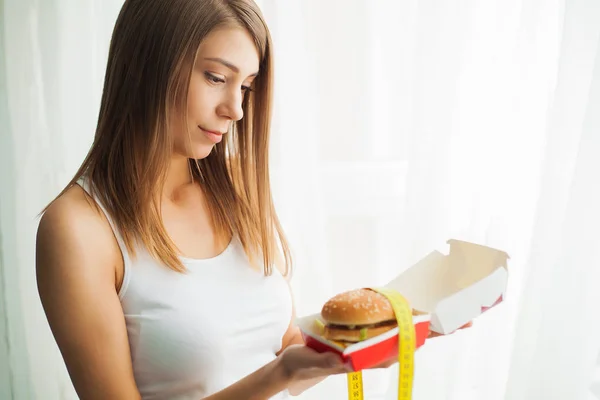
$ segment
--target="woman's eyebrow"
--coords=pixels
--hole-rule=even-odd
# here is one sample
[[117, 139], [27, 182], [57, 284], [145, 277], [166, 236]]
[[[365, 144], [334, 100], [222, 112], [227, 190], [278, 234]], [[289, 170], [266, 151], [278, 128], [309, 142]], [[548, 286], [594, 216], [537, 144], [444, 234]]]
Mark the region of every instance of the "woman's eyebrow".
[[[208, 58], [204, 58], [204, 60], [217, 62], [225, 66], [231, 70], [236, 73], [239, 73], [239, 68], [231, 63], [221, 58], [220, 58], [206, 57]], [[254, 77], [258, 75], [258, 71], [254, 73], [249, 75], [249, 77]]]

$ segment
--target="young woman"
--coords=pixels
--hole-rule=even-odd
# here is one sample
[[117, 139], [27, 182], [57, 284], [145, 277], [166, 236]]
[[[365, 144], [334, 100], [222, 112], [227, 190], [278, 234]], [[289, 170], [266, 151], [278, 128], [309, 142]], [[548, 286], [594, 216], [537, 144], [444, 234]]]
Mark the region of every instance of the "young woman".
[[95, 140], [83, 164], [71, 182], [45, 210], [39, 226], [37, 238], [37, 274], [39, 293], [50, 325], [80, 399], [283, 399], [294, 385], [307, 386], [331, 374], [348, 372], [333, 354], [319, 354], [302, 345], [298, 329], [292, 323], [295, 311], [286, 279], [290, 264], [288, 247], [273, 206], [269, 182], [268, 147], [273, 72], [271, 38], [262, 16], [252, 0], [126, 0], [118, 17], [111, 42]]
[[285, 399], [288, 392], [299, 392], [330, 375], [349, 372], [334, 354], [319, 354], [304, 346], [298, 329], [293, 325], [294, 305], [287, 281], [291, 265], [288, 246], [273, 206], [269, 182], [268, 148], [272, 85], [272, 49], [269, 31], [253, 0], [126, 0], [118, 17], [111, 42], [95, 141], [82, 165], [70, 183], [44, 211], [37, 234], [37, 283], [44, 310], [78, 395], [82, 400], [180, 399]]

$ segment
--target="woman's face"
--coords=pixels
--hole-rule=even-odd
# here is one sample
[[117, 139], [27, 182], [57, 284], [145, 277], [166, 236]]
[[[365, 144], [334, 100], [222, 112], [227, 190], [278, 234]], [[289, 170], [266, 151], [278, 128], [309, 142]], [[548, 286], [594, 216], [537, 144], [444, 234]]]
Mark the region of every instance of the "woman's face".
[[187, 112], [188, 112], [187, 125], [189, 132], [176, 121], [173, 134], [175, 152], [188, 158], [200, 159], [208, 156], [215, 144], [221, 141], [233, 122], [243, 118], [242, 101], [259, 70], [259, 54], [252, 38], [247, 31], [241, 28], [228, 27], [215, 29], [203, 41], [198, 50], [196, 62], [193, 68], [188, 91]]

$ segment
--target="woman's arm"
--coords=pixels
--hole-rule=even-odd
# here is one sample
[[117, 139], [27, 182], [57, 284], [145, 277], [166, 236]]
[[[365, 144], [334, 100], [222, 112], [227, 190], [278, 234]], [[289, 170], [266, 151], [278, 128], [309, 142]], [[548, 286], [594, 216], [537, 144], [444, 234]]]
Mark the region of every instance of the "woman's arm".
[[279, 364], [279, 359], [277, 359], [239, 381], [217, 393], [206, 398], [203, 400], [261, 400], [270, 398], [282, 391], [286, 390], [290, 379], [285, 377]]
[[270, 397], [301, 382], [322, 378], [334, 374], [345, 374], [350, 371], [343, 365], [339, 356], [331, 353], [319, 353], [303, 345], [290, 345], [273, 361], [241, 380], [221, 391], [203, 400], [262, 400]]
[[295, 324], [296, 315], [294, 297], [290, 285], [290, 295], [292, 299], [292, 317], [287, 330], [282, 339], [282, 346], [275, 360], [247, 377], [218, 393], [204, 400], [256, 400], [269, 398], [282, 391], [287, 389], [291, 395], [296, 396], [325, 379], [328, 375], [345, 374], [351, 371], [344, 365], [340, 357], [334, 354], [320, 353], [305, 346], [300, 330]]
[[38, 291], [52, 332], [65, 362], [71, 379], [79, 398], [86, 400], [105, 399], [124, 400], [141, 399], [133, 375], [125, 322], [117, 292], [116, 266], [121, 262], [121, 253], [108, 223], [104, 217], [89, 204], [82, 189], [76, 185], [68, 191], [51, 206], [42, 217], [38, 229], [36, 247], [36, 267]]

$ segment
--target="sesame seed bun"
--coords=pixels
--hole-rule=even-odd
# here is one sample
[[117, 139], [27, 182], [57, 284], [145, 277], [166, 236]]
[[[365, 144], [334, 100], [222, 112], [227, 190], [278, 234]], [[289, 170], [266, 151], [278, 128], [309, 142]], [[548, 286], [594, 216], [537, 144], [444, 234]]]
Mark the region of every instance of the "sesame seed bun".
[[386, 297], [372, 290], [366, 289], [357, 289], [341, 293], [333, 297], [322, 306], [321, 316], [326, 323], [338, 325], [365, 325], [379, 323], [384, 321], [395, 320], [394, 312], [389, 302]]
[[329, 340], [348, 342], [356, 342], [377, 336], [394, 328], [397, 324], [393, 309], [386, 297], [374, 291], [367, 289], [357, 289], [341, 293], [333, 297], [324, 304], [320, 315], [325, 323], [323, 337]]

